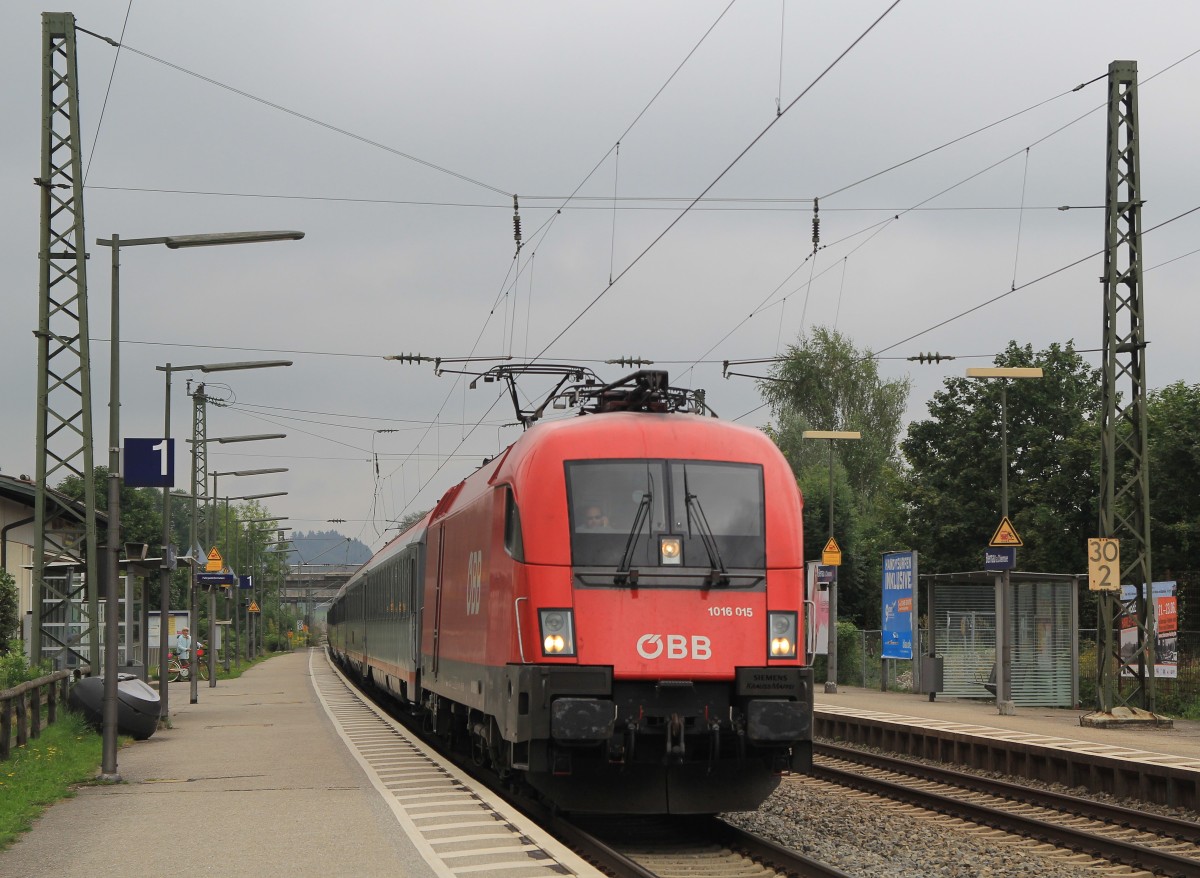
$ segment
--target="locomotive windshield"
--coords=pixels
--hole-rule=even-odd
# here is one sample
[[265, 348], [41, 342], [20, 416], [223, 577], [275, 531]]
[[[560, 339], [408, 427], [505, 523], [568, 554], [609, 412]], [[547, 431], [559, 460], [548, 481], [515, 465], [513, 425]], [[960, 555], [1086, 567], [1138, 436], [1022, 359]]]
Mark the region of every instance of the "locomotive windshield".
[[[761, 465], [667, 460], [567, 461], [566, 468], [573, 562], [575, 566], [616, 568], [624, 564], [636, 568], [675, 566], [686, 568], [765, 568], [765, 521], [763, 473]], [[679, 537], [680, 558], [662, 556], [662, 537]]]

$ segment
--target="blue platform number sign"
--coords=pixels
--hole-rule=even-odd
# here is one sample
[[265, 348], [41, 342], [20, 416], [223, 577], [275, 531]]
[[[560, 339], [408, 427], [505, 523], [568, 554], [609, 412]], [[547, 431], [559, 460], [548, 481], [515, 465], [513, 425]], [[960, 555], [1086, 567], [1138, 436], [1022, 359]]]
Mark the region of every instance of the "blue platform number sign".
[[882, 591], [882, 658], [911, 660], [913, 656], [915, 583], [917, 576], [917, 552], [887, 552], [883, 556]]
[[174, 462], [174, 440], [159, 438], [126, 438], [124, 446], [124, 466], [123, 481], [127, 487], [173, 487], [175, 471]]

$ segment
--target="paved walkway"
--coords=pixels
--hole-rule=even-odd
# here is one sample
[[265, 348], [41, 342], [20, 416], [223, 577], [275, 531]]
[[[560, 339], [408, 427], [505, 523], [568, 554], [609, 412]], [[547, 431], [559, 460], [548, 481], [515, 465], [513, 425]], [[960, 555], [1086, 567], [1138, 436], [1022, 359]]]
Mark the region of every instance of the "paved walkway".
[[374, 787], [346, 749], [317, 700], [310, 678], [307, 650], [275, 657], [212, 689], [202, 680], [197, 705], [189, 704], [188, 683], [173, 684], [170, 695], [173, 727], [118, 751], [119, 785], [83, 786], [76, 797], [53, 805], [15, 845], [0, 854], [0, 875], [27, 878], [61, 878], [65, 875], [121, 876], [128, 878], [144, 875], [234, 878], [241, 876], [333, 876], [426, 878], [434, 874], [412, 847]]
[[1001, 715], [992, 701], [939, 697], [931, 703], [927, 695], [873, 690], [841, 685], [837, 694], [826, 694], [818, 683], [815, 695], [815, 708], [836, 711], [840, 709], [863, 710], [965, 724], [1016, 732], [1059, 737], [1076, 741], [1097, 743], [1200, 760], [1200, 721], [1175, 720], [1172, 729], [1142, 728], [1100, 728], [1081, 726], [1079, 721], [1089, 710], [1018, 706], [1014, 715]]

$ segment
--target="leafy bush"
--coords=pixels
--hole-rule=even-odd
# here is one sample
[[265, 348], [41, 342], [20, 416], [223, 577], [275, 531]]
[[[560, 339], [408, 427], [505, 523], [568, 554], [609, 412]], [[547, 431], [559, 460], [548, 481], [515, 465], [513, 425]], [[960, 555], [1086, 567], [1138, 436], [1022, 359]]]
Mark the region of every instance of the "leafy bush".
[[24, 654], [22, 641], [14, 639], [7, 642], [7, 651], [0, 653], [0, 690], [11, 688], [30, 680], [52, 673], [52, 666], [49, 660], [44, 660], [41, 664], [31, 667], [28, 663]]
[[839, 685], [865, 685], [861, 678], [861, 670], [863, 659], [863, 645], [859, 630], [851, 621], [839, 620], [836, 627], [837, 633], [837, 653], [838, 659], [837, 668]]

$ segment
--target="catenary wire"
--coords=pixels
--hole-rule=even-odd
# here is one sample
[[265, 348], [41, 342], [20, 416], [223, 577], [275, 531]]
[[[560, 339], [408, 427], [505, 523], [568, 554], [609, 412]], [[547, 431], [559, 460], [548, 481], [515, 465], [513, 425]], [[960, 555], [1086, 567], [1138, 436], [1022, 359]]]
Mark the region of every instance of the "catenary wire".
[[[85, 185], [88, 177], [103, 125], [107, 104], [111, 93], [116, 70], [121, 50], [118, 43], [109, 76], [96, 127], [83, 176], [83, 181]], [[121, 37], [123, 41], [131, 12], [133, 0], [128, 0], [126, 12], [121, 26]]]
[[[512, 204], [434, 201], [336, 196], [299, 195], [280, 193], [257, 193], [119, 186], [88, 184], [84, 188], [91, 190], [238, 198], [270, 199], [379, 205], [499, 210], [510, 211]], [[692, 211], [735, 212], [810, 212], [813, 198], [778, 198], [766, 197], [708, 196], [700, 199]], [[611, 196], [521, 196], [523, 210], [578, 211], [610, 211], [614, 200]], [[688, 203], [696, 199], [676, 196], [619, 196], [616, 200], [620, 211], [675, 211], [678, 203]], [[945, 212], [964, 211], [1008, 211], [1021, 209], [1012, 205], [964, 205], [954, 206], [911, 208], [915, 210]], [[826, 207], [822, 204], [822, 212], [895, 212], [901, 209], [893, 206], [868, 206]], [[1063, 205], [1028, 205], [1025, 210], [1053, 211], [1063, 209]], [[570, 202], [559, 205], [539, 205], [526, 203], [537, 199]], [[1070, 209], [1102, 209], [1104, 205], [1072, 205]]]
[[757, 135], [751, 141], [717, 176], [702, 192], [671, 221], [665, 229], [661, 232], [602, 290], [536, 355], [541, 356], [560, 339], [608, 293], [616, 283], [645, 257], [692, 209], [695, 203], [709, 192], [774, 126], [782, 117], [804, 97], [902, 1], [895, 0], [892, 4], [836, 58]]
[[82, 28], [76, 28], [82, 32], [115, 46], [143, 57], [272, 109], [279, 111], [328, 130], [466, 182], [502, 195], [511, 195], [511, 193], [492, 185], [360, 135], [252, 94], [143, 51]]
[[[871, 358], [880, 358], [879, 355], [909, 342], [1012, 295], [1079, 265], [1104, 253], [1106, 248], [1102, 248], [1007, 291], [1001, 293], [881, 349], [872, 353]], [[1144, 236], [1186, 217], [1200, 210], [1198, 205], [1142, 231]], [[769, 403], [765, 402], [733, 419], [736, 422], [766, 407]], [[1181, 258], [1192, 254], [1188, 253], [1176, 258]], [[1156, 268], [1169, 263], [1160, 263]]]

